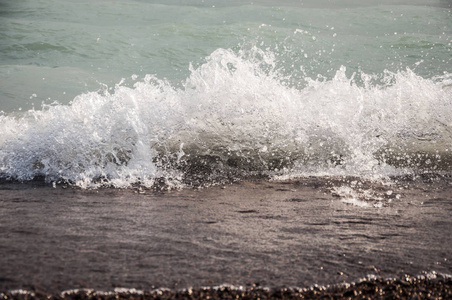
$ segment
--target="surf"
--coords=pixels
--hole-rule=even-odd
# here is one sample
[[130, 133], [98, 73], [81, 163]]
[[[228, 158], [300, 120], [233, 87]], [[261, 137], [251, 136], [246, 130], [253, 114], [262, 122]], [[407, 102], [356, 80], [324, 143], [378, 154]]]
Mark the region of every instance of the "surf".
[[84, 188], [101, 186], [126, 187], [136, 184], [149, 187], [163, 181], [168, 186], [181, 187], [200, 182], [212, 183], [230, 179], [251, 176], [308, 176], [313, 175], [386, 176], [424, 172], [450, 173], [452, 165], [452, 89], [452, 74], [447, 74], [425, 79], [409, 69], [397, 72], [386, 71], [380, 74], [367, 74], [361, 71], [349, 74], [345, 65], [338, 69], [332, 78], [306, 76], [296, 84], [290, 84], [290, 72], [299, 77], [298, 71], [278, 68], [273, 51], [253, 47], [248, 50], [217, 49], [208, 56], [203, 64], [189, 67], [190, 75], [178, 84], [151, 74], [141, 78], [132, 75], [134, 86], [126, 86], [121, 82], [110, 88], [78, 95], [69, 105], [57, 104], [45, 105], [39, 110], [34, 109], [18, 114], [4, 114], [0, 116], [0, 177], [23, 181], [39, 177], [51, 182], [68, 182]]

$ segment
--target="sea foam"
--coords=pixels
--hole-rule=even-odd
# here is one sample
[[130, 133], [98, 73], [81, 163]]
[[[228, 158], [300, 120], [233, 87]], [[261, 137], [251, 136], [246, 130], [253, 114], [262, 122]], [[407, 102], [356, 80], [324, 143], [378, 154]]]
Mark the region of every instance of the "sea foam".
[[132, 88], [118, 83], [114, 88], [79, 95], [68, 105], [46, 105], [40, 110], [30, 110], [19, 115], [7, 114], [0, 115], [0, 176], [23, 181], [39, 177], [48, 181], [69, 182], [85, 188], [102, 186], [127, 187], [134, 184], [150, 187], [161, 181], [170, 186], [182, 186], [253, 175], [280, 176], [333, 175], [380, 176], [418, 172], [450, 172], [452, 165], [452, 75], [446, 74], [428, 79], [422, 78], [409, 69], [393, 73], [388, 71], [381, 74], [347, 73], [346, 67], [341, 67], [333, 78], [304, 78], [303, 84], [291, 85], [286, 79], [291, 75], [276, 68], [273, 53], [255, 47], [249, 50], [216, 49], [199, 67], [190, 67], [191, 75], [179, 84], [151, 75], [136, 81]]

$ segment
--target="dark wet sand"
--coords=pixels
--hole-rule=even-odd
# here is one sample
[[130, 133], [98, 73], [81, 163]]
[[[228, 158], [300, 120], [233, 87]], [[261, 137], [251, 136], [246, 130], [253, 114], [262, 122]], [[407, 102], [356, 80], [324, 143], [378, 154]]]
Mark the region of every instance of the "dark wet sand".
[[[319, 295], [354, 296], [369, 289], [375, 291], [372, 297], [396, 297], [406, 290], [422, 298], [432, 292], [431, 296], [451, 298], [451, 278], [443, 275], [452, 274], [452, 217], [452, 178], [431, 178], [424, 176], [415, 180], [401, 179], [391, 183], [362, 182], [353, 179], [309, 178], [286, 182], [250, 181], [196, 190], [190, 189], [166, 192], [109, 189], [87, 190], [51, 186], [37, 182], [25, 184], [2, 182], [0, 188], [0, 291], [6, 292], [18, 289], [32, 291], [37, 295], [60, 295], [61, 291], [84, 288], [108, 292], [120, 287], [149, 291], [146, 298], [153, 298], [155, 288], [169, 288], [159, 298], [191, 298], [184, 289], [194, 287], [195, 298], [216, 297], [236, 297], [301, 297], [300, 289], [282, 289], [288, 287], [335, 286], [324, 291], [318, 288]], [[344, 203], [344, 195], [335, 191], [341, 186], [368, 196], [360, 202], [370, 204], [366, 208]], [[201, 289], [223, 284], [245, 287], [241, 289]], [[341, 284], [359, 282], [364, 278], [378, 278], [347, 288]], [[84, 298], [98, 294], [85, 292], [71, 298]], [[26, 297], [14, 292], [14, 298]], [[400, 279], [386, 282], [389, 277]], [[385, 286], [389, 292], [383, 293]]]

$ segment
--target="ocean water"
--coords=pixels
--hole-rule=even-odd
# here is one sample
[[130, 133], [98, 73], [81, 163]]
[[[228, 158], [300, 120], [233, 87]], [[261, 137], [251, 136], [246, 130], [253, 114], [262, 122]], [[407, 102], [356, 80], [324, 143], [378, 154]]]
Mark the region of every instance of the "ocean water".
[[443, 0], [389, 1], [322, 1], [268, 0], [244, 1], [174, 0], [170, 1], [58, 0], [1, 0], [0, 5], [0, 178], [26, 181], [38, 178], [57, 183], [68, 183], [87, 188], [103, 186], [128, 187], [132, 185], [182, 187], [259, 176], [282, 179], [303, 176], [327, 176], [342, 175], [369, 178], [429, 173], [450, 175], [452, 170], [452, 1]]

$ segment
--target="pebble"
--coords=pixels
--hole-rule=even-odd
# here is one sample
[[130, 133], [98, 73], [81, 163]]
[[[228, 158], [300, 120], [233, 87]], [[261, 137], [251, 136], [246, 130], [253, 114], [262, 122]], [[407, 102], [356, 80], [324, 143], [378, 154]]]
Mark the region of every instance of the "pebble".
[[65, 293], [58, 295], [49, 295], [36, 292], [14, 292], [0, 293], [0, 299], [9, 300], [9, 299], [26, 300], [36, 299], [41, 300], [95, 300], [132, 299], [244, 299], [424, 299], [428, 298], [439, 299], [452, 299], [452, 278], [448, 277], [442, 278], [430, 279], [411, 277], [405, 277], [401, 279], [371, 279], [352, 284], [345, 284], [325, 287], [315, 286], [308, 288], [286, 288], [274, 289], [262, 288], [257, 285], [246, 288], [237, 288], [225, 286], [214, 288], [192, 288], [178, 291], [165, 289], [160, 289], [152, 291], [138, 291], [134, 290], [109, 292], [98, 292], [91, 290], [78, 290], [72, 293]]

